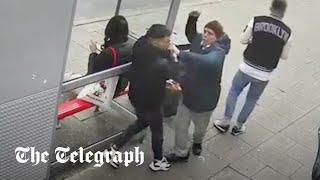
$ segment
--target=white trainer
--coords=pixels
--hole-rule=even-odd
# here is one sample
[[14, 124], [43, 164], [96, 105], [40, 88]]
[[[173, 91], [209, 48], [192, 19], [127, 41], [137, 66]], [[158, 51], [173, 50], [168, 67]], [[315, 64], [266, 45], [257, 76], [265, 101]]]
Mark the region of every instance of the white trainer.
[[119, 162], [113, 160], [116, 159], [118, 160], [120, 158], [116, 157], [118, 156], [118, 153], [115, 152], [118, 152], [115, 147], [111, 146], [110, 148], [105, 150], [105, 153], [107, 150], [107, 154], [110, 156], [108, 158], [110, 159], [110, 163], [109, 163], [112, 167], [116, 169], [119, 168], [119, 164], [120, 166]]
[[213, 123], [215, 128], [219, 130], [220, 132], [225, 133], [229, 130], [230, 126], [230, 123], [224, 119], [220, 120], [215, 120]]
[[149, 166], [149, 168], [153, 171], [168, 171], [170, 169], [171, 165], [166, 159], [164, 156], [162, 160], [154, 160]]

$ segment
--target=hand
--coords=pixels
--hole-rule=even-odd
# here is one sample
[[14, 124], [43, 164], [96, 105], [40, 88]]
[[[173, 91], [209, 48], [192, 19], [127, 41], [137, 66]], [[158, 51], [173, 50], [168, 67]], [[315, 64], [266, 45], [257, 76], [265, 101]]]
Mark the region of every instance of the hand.
[[169, 50], [173, 52], [174, 54], [179, 55], [180, 51], [174, 44], [170, 44]]
[[199, 17], [201, 13], [199, 11], [195, 10], [193, 12], [192, 10], [189, 14], [189, 16], [198, 17]]
[[93, 53], [97, 53], [98, 49], [97, 46], [97, 42], [93, 42], [91, 39], [90, 42], [89, 48], [92, 54]]
[[181, 92], [182, 90], [180, 84], [171, 79], [170, 79], [166, 81], [166, 88], [169, 92], [174, 94], [177, 93]]
[[174, 63], [175, 62], [179, 62], [177, 55], [177, 54], [174, 53], [172, 54], [173, 58]]

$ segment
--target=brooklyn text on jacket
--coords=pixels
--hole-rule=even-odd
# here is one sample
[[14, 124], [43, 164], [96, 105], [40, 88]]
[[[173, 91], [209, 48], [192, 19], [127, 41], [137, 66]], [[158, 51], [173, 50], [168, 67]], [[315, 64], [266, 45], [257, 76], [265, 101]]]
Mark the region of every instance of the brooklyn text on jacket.
[[[68, 162], [75, 163], [79, 161], [81, 163], [90, 163], [95, 162], [94, 167], [101, 167], [105, 163], [110, 163], [110, 161], [119, 163], [123, 163], [126, 167], [130, 164], [134, 162], [138, 166], [142, 165], [144, 161], [144, 152], [139, 150], [139, 147], [134, 147], [134, 151], [129, 151], [121, 152], [117, 151], [113, 152], [105, 151], [103, 152], [99, 151], [92, 153], [91, 151], [85, 152], [81, 146], [77, 151], [70, 152], [70, 147], [57, 147], [55, 150], [55, 156], [58, 163], [66, 163]], [[15, 149], [16, 159], [19, 163], [26, 163], [30, 162], [33, 166], [37, 165], [41, 162], [42, 163], [47, 163], [49, 160], [49, 153], [46, 151], [40, 152], [33, 147], [18, 147]]]
[[254, 31], [256, 32], [261, 31], [265, 32], [270, 33], [277, 36], [285, 41], [287, 41], [289, 37], [289, 33], [284, 30], [280, 27], [274, 24], [265, 22], [258, 22], [260, 23], [256, 23], [254, 27]]

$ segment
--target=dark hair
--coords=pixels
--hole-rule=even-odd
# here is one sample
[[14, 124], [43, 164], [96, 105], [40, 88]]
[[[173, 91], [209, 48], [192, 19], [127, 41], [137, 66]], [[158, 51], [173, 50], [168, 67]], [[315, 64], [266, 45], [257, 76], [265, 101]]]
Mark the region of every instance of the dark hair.
[[110, 19], [105, 29], [105, 36], [104, 43], [101, 48], [107, 47], [113, 44], [118, 43], [126, 42], [128, 39], [129, 30], [128, 27], [128, 23], [124, 16], [118, 15], [116, 15]]
[[213, 21], [208, 22], [205, 26], [205, 28], [208, 28], [214, 31], [215, 34], [217, 39], [218, 39], [224, 35], [223, 27], [222, 26], [218, 21], [215, 20]]
[[286, 11], [287, 5], [287, 1], [285, 0], [273, 0], [271, 6], [271, 10], [275, 11], [282, 14]]
[[172, 31], [168, 29], [166, 25], [160, 24], [153, 24], [148, 30], [145, 36], [148, 38], [161, 38], [171, 36]]

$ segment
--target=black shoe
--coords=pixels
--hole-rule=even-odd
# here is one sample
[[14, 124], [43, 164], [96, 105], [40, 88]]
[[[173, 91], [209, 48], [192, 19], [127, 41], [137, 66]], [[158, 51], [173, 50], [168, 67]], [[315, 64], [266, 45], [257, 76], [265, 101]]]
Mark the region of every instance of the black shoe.
[[244, 125], [240, 127], [234, 126], [232, 129], [231, 134], [235, 136], [237, 136], [241, 134], [245, 133], [245, 126]]
[[193, 153], [195, 155], [200, 156], [200, 155], [202, 151], [202, 144], [200, 143], [194, 143], [192, 147]]
[[185, 156], [178, 156], [174, 153], [169, 154], [165, 156], [168, 161], [171, 162], [184, 162], [188, 161], [189, 155], [189, 151], [188, 154]]

